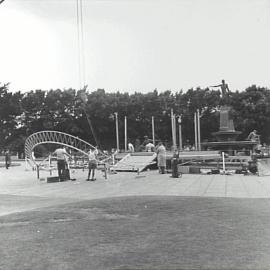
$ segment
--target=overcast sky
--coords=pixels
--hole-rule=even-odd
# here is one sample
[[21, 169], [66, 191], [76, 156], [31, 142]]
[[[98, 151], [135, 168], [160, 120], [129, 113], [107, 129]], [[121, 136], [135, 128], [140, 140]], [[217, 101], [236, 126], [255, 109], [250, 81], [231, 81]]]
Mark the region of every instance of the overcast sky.
[[[177, 91], [199, 86], [203, 87], [219, 84], [224, 78], [232, 90], [242, 90], [253, 84], [270, 87], [270, 0], [135, 0], [83, 0], [85, 63], [86, 82], [91, 90], [103, 88], [107, 91], [136, 91], [147, 92], [156, 89], [160, 91], [169, 89]], [[0, 6], [0, 32], [1, 36], [0, 49], [0, 83], [11, 82], [10, 90], [15, 91], [27, 91], [36, 89], [79, 88], [78, 55], [76, 12], [76, 0], [5, 0]]]

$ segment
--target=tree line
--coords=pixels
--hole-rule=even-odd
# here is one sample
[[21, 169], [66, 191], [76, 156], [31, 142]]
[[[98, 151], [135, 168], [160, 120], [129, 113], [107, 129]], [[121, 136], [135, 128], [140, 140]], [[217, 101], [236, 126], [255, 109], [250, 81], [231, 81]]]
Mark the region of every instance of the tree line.
[[[155, 122], [155, 130], [156, 138], [171, 142], [171, 108], [177, 116], [182, 114], [183, 143], [194, 143], [194, 130], [193, 115], [198, 108], [201, 115], [201, 133], [202, 141], [212, 141], [212, 132], [218, 131], [219, 125], [219, 108], [224, 103], [219, 90], [192, 88], [185, 92], [181, 91], [173, 92], [169, 90], [160, 93], [156, 90], [146, 93], [123, 93], [119, 92], [109, 93], [102, 89], [94, 91], [70, 89], [42, 90], [29, 91], [25, 93], [19, 92], [10, 92], [8, 84], [0, 84], [0, 150], [7, 148], [20, 153], [24, 152], [24, 143], [26, 138], [33, 133], [45, 130], [52, 130], [64, 132], [78, 137], [104, 149], [110, 149], [116, 146], [115, 123], [115, 112], [118, 112], [119, 124], [120, 147], [124, 148], [124, 117], [127, 116], [128, 128], [128, 138], [133, 142], [137, 139], [142, 140], [145, 135], [151, 137], [151, 120], [153, 115]], [[253, 85], [242, 91], [231, 92], [227, 102], [230, 107], [236, 130], [243, 131], [239, 138], [245, 140], [251, 130], [256, 129], [261, 136], [261, 141], [270, 144], [270, 89]], [[89, 123], [93, 126], [91, 130]]]

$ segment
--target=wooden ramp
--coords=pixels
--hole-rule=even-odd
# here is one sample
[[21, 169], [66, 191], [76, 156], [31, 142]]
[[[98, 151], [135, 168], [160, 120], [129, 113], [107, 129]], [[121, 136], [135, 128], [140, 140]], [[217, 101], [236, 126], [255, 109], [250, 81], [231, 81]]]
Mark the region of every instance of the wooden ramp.
[[124, 156], [117, 164], [111, 167], [111, 170], [118, 171], [128, 171], [139, 172], [143, 171], [146, 167], [156, 162], [153, 161], [156, 159], [156, 153], [152, 152], [139, 152], [135, 153], [129, 153]]

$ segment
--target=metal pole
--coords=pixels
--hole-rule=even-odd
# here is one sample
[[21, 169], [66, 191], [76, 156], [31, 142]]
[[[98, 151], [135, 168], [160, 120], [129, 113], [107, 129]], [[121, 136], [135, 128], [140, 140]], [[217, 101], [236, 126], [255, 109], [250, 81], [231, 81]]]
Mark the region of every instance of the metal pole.
[[174, 122], [174, 139], [175, 151], [177, 148], [177, 138], [176, 123], [176, 116], [174, 113], [174, 120], [173, 118]]
[[178, 118], [179, 130], [179, 150], [182, 151], [182, 131], [181, 122], [182, 124], [181, 114]]
[[152, 139], [154, 146], [155, 144], [155, 131], [154, 120], [154, 116], [152, 116]]
[[171, 122], [172, 136], [172, 142], [173, 148], [172, 146], [174, 152], [175, 149], [175, 138], [174, 133], [175, 135], [174, 128], [174, 118], [173, 109], [171, 109]]
[[179, 128], [179, 150], [182, 151], [183, 150], [182, 135], [182, 127], [180, 123]]
[[27, 157], [25, 157], [25, 170], [27, 170], [27, 166], [28, 160], [27, 162]]
[[39, 165], [36, 166], [37, 170], [37, 178], [39, 181], [40, 176]]
[[173, 133], [174, 135], [173, 126], [173, 109], [171, 109], [171, 123], [172, 137], [172, 144], [174, 148], [174, 142]]
[[125, 152], [127, 152], [127, 119], [126, 115], [124, 119], [125, 133]]
[[225, 165], [225, 156], [224, 152], [222, 152], [222, 156], [223, 168], [223, 172], [225, 175], [226, 170]]
[[196, 115], [196, 111], [194, 114], [194, 126], [195, 140], [195, 150], [198, 150], [198, 145], [197, 130], [197, 121], [196, 117], [197, 119]]
[[112, 156], [112, 162], [114, 166], [115, 164], [115, 153], [113, 153]]
[[201, 141], [200, 126], [200, 113], [198, 108], [197, 111], [197, 118], [198, 124], [197, 128], [198, 132], [198, 150], [201, 151]]
[[51, 153], [49, 156], [49, 165], [50, 177], [52, 174], [51, 161]]
[[119, 113], [115, 112], [115, 116], [116, 126], [116, 139], [117, 151], [119, 151], [119, 138], [118, 123], [118, 114]]

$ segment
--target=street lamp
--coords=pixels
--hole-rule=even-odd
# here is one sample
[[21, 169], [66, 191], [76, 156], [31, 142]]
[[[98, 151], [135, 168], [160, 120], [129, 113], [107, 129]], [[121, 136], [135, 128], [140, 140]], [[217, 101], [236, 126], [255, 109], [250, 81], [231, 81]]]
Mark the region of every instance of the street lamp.
[[179, 132], [179, 149], [181, 152], [183, 147], [182, 146], [182, 126], [181, 128], [182, 122], [182, 115], [179, 115], [178, 118]]

